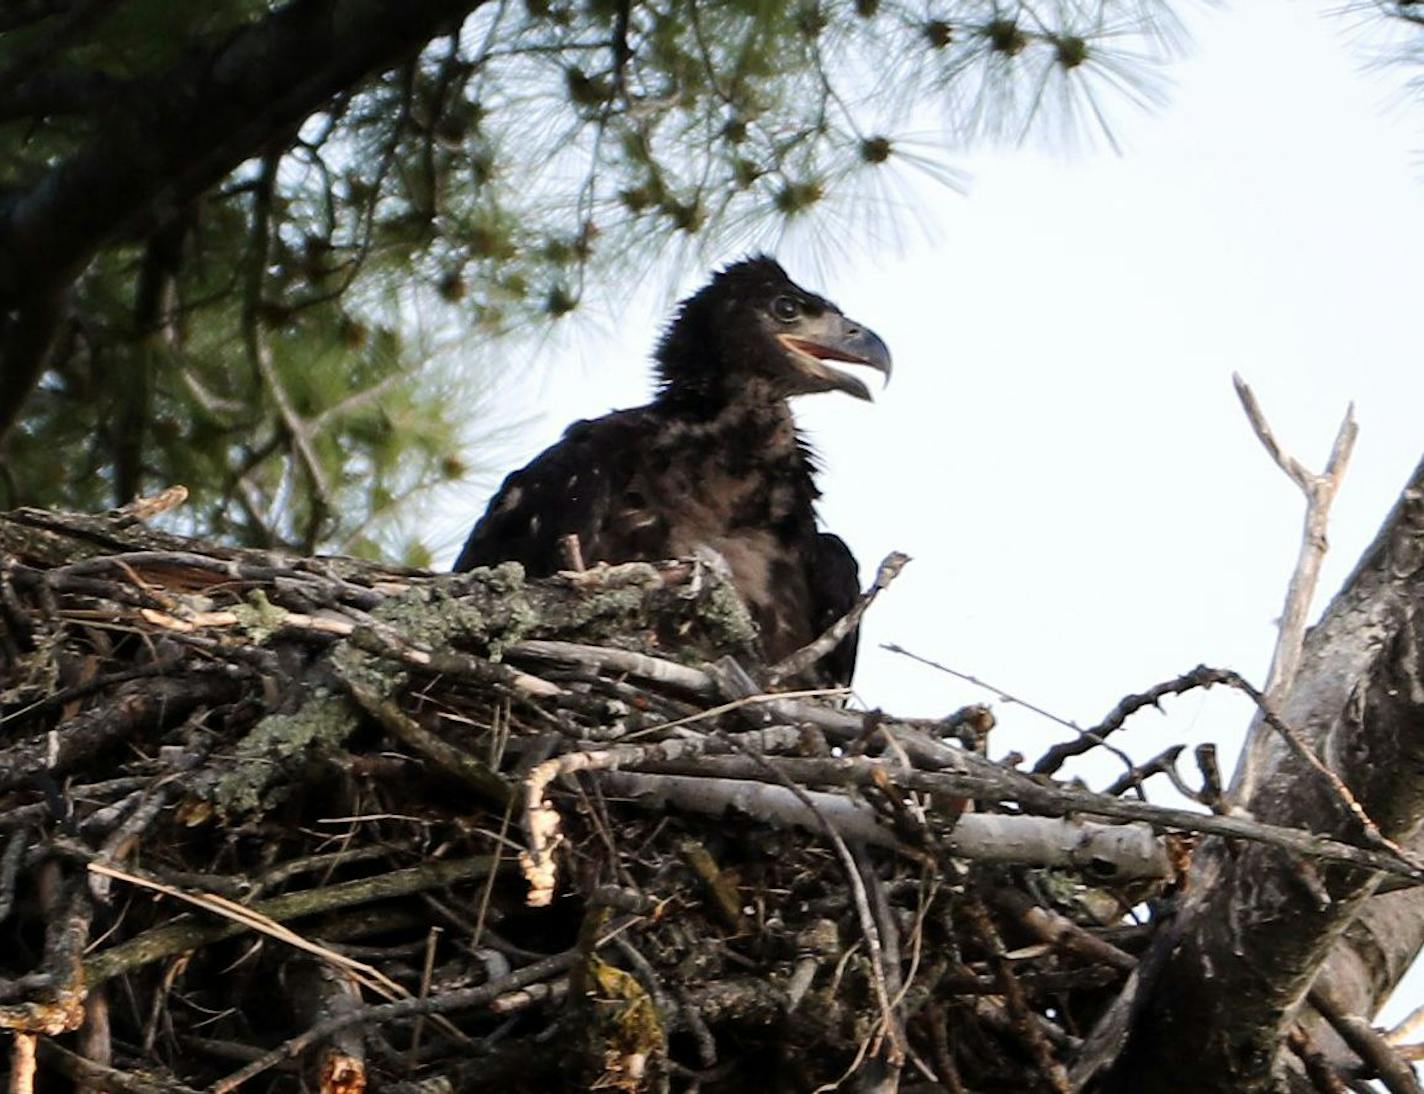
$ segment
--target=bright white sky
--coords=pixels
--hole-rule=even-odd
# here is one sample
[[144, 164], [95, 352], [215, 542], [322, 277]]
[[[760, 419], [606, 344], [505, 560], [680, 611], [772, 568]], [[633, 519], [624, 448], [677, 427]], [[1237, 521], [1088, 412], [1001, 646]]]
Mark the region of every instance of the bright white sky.
[[[868, 580], [884, 553], [899, 548], [915, 559], [867, 618], [856, 685], [863, 702], [902, 715], [943, 715], [969, 702], [993, 702], [1000, 721], [992, 751], [1037, 755], [1067, 732], [992, 695], [877, 648], [891, 640], [1088, 727], [1121, 697], [1206, 662], [1263, 681], [1298, 540], [1303, 501], [1251, 434], [1229, 381], [1234, 369], [1251, 383], [1285, 448], [1311, 468], [1322, 467], [1346, 404], [1354, 400], [1361, 436], [1334, 512], [1320, 604], [1333, 594], [1373, 535], [1424, 448], [1424, 355], [1420, 287], [1424, 234], [1424, 108], [1398, 105], [1406, 70], [1369, 71], [1347, 23], [1285, 0], [1250, 0], [1231, 9], [1190, 13], [1195, 47], [1178, 68], [1168, 107], [1151, 117], [1120, 114], [1114, 132], [1125, 152], [1063, 156], [1018, 149], [961, 160], [973, 179], [967, 196], [924, 186], [921, 221], [903, 220], [899, 248], [872, 243], [813, 268], [784, 253], [790, 273], [881, 333], [895, 355], [896, 378], [872, 406], [834, 395], [803, 399], [797, 410], [825, 461], [823, 521], [852, 544]], [[645, 294], [608, 326], [614, 334], [579, 346], [499, 404], [508, 419], [531, 418], [449, 536], [450, 555], [502, 475], [554, 441], [568, 422], [647, 399], [647, 359], [667, 302]], [[1173, 742], [1217, 741], [1227, 776], [1251, 710], [1237, 696], [1196, 693], [1133, 720], [1119, 742], [1141, 760]], [[1391, 1021], [1424, 1000], [1424, 977], [1417, 968], [1382, 1017]], [[1076, 770], [1098, 786], [1119, 772], [1099, 763]]]

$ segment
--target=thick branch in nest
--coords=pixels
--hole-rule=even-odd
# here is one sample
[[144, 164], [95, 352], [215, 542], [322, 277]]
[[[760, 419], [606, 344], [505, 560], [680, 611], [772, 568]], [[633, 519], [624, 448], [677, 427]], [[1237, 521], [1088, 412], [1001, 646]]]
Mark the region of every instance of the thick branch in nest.
[[[1120, 878], [1165, 878], [1172, 875], [1170, 856], [1149, 827], [1138, 825], [1104, 825], [1073, 819], [975, 813], [959, 816], [942, 840], [943, 849], [954, 856], [986, 862], [1015, 863], [1080, 869], [1091, 876]], [[839, 794], [805, 791], [810, 806], [781, 786], [757, 780], [750, 764], [738, 764], [742, 778], [620, 772], [600, 774], [599, 780], [608, 795], [629, 798], [646, 807], [675, 808], [682, 812], [720, 816], [732, 809], [764, 823], [814, 832], [818, 827], [817, 813], [848, 840], [892, 849], [902, 845], [893, 829], [883, 823], [875, 809]]]

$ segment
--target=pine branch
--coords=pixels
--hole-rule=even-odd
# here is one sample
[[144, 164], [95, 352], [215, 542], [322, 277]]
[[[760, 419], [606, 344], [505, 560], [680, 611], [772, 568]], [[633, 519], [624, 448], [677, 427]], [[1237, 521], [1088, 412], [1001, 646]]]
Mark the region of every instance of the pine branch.
[[56, 298], [102, 246], [117, 236], [143, 229], [166, 211], [186, 204], [234, 168], [294, 128], [333, 97], [372, 74], [395, 65], [480, 6], [484, 0], [416, 0], [398, 5], [374, 0], [296, 0], [222, 40], [189, 50], [169, 69], [138, 85], [82, 149], [52, 168], [42, 179], [14, 199], [0, 220], [0, 312], [17, 312], [0, 365], [0, 439], [18, 418], [54, 334], [58, 309], [41, 310], [35, 302]]

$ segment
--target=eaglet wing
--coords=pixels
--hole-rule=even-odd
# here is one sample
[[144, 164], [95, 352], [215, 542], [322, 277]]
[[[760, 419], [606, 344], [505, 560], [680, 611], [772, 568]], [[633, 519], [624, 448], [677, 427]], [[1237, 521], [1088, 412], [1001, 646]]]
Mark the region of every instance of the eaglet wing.
[[636, 553], [627, 540], [625, 495], [637, 469], [645, 416], [639, 411], [626, 411], [571, 425], [561, 440], [525, 467], [510, 474], [471, 533], [453, 569], [459, 571], [511, 561], [521, 562], [530, 576], [545, 576], [568, 566], [561, 544], [568, 535], [577, 535], [585, 563], [659, 557]]

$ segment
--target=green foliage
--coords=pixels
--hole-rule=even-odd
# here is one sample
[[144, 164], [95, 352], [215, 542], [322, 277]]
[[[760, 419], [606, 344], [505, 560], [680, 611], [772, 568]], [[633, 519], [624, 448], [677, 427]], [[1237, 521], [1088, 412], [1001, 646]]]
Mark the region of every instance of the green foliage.
[[[1106, 134], [1101, 90], [1148, 102], [1174, 26], [1165, 0], [1079, 2], [782, 0], [537, 0], [472, 3], [466, 20], [398, 69], [347, 88], [295, 130], [266, 133], [266, 156], [232, 168], [197, 201], [157, 209], [149, 222], [125, 225], [77, 278], [44, 375], [2, 451], [0, 505], [45, 504], [92, 510], [177, 481], [190, 487], [192, 528], [246, 544], [336, 549], [428, 561], [429, 544], [401, 533], [430, 489], [467, 475], [466, 453], [489, 424], [478, 411], [500, 363], [524, 360], [512, 341], [577, 318], [595, 296], [615, 303], [664, 253], [704, 256], [775, 243], [794, 224], [821, 231], [848, 208], [831, 197], [874, 194], [864, 183], [909, 166], [953, 182], [946, 158], [979, 137], [1024, 138], [1033, 119], [1047, 119], [1055, 136]], [[0, 87], [17, 92], [0, 110], [0, 182], [24, 193], [134, 107], [124, 89], [162, 74], [196, 44], [272, 16], [274, 4], [245, 0], [190, 4], [121, 0], [85, 22], [68, 3], [35, 1], [22, 16], [0, 18]], [[930, 118], [941, 130], [932, 150], [905, 137]]]

